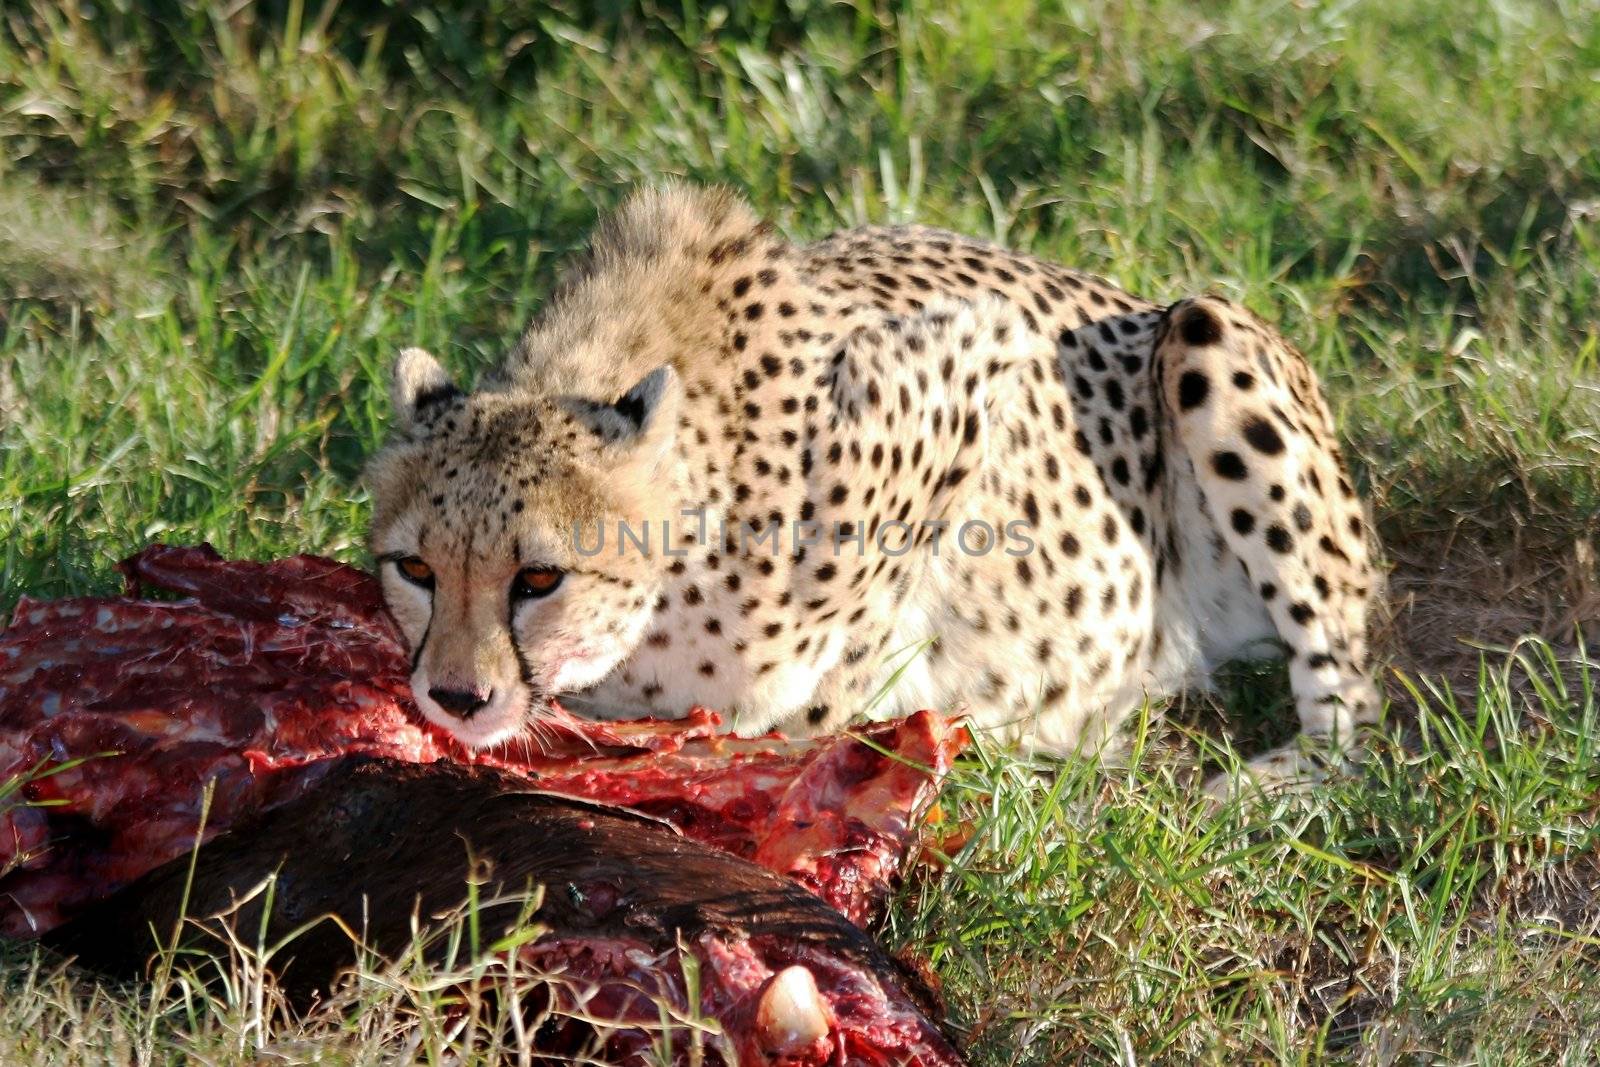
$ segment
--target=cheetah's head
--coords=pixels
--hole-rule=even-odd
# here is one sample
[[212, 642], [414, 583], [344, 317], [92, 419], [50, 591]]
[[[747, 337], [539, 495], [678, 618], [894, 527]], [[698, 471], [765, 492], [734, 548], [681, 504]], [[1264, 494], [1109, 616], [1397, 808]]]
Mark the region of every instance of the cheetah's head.
[[[380, 563], [385, 598], [411, 647], [413, 696], [425, 716], [472, 747], [490, 747], [536, 727], [549, 697], [590, 687], [612, 671], [641, 641], [661, 580], [660, 552], [615, 543], [622, 524], [635, 531], [676, 517], [672, 452], [681, 387], [671, 366], [661, 366], [616, 397], [602, 398], [534, 394], [507, 387], [462, 393], [432, 356], [410, 348], [396, 361], [391, 386], [396, 432], [367, 470], [375, 506], [369, 544]], [[607, 533], [603, 552], [594, 550], [601, 525]]]

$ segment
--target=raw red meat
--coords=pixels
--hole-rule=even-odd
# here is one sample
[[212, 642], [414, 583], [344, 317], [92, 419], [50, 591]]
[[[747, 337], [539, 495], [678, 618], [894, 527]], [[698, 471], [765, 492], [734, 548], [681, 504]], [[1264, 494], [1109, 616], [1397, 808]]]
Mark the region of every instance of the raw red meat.
[[[955, 1065], [960, 1060], [905, 990], [917, 986], [856, 927], [807, 890], [755, 864], [674, 834], [656, 822], [567, 798], [518, 790], [520, 780], [490, 768], [343, 759], [295, 798], [153, 872], [48, 934], [47, 942], [113, 975], [139, 974], [151, 947], [130, 931], [183, 929], [185, 946], [219, 946], [226, 927], [290, 945], [274, 959], [281, 986], [295, 1004], [306, 1004], [355, 958], [346, 929], [360, 929], [364, 946], [391, 959], [411, 950], [411, 916], [447, 913], [461, 902], [470, 865], [481, 902], [474, 923], [485, 943], [535, 922], [546, 934], [477, 966], [502, 968], [536, 980], [520, 993], [538, 1027], [529, 1044], [540, 1062], [651, 1064], [665, 1004], [676, 1019], [717, 1019], [721, 1033], [704, 1035], [703, 1064]], [[529, 883], [546, 887], [531, 918], [515, 900]], [[441, 938], [423, 955], [437, 965], [446, 952]], [[689, 1028], [677, 1026], [673, 1046], [686, 1053]], [[306, 923], [318, 915], [337, 915], [344, 925]], [[273, 891], [240, 896], [272, 877]]]
[[[624, 807], [668, 822], [688, 837], [743, 857], [805, 885], [857, 923], [869, 917], [898, 871], [914, 829], [965, 734], [930, 712], [817, 743], [721, 736], [717, 715], [700, 708], [681, 721], [600, 724], [576, 719], [553, 707], [537, 746], [529, 742], [471, 754], [420, 720], [410, 702], [407, 658], [372, 577], [331, 561], [304, 556], [263, 564], [225, 561], [209, 548], [155, 547], [125, 562], [127, 597], [19, 603], [12, 626], [0, 635], [0, 782], [23, 775], [23, 806], [0, 799], [0, 934], [35, 936], [193, 847], [204, 806], [206, 837], [305, 795], [342, 756], [485, 765], [547, 791]], [[187, 594], [178, 602], [135, 599], [140, 585]]]

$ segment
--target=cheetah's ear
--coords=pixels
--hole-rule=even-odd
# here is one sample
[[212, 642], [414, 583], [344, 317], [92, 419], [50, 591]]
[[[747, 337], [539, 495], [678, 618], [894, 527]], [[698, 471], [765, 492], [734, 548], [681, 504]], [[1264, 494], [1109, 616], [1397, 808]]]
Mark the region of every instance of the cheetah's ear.
[[603, 441], [609, 444], [632, 444], [656, 435], [657, 428], [670, 424], [670, 416], [677, 403], [677, 374], [670, 364], [664, 364], [648, 374], [613, 401], [578, 400], [568, 402], [569, 409]]
[[392, 368], [390, 386], [391, 408], [400, 429], [409, 430], [416, 426], [428, 409], [463, 395], [461, 391], [451, 380], [447, 372], [433, 356], [421, 348], [407, 348], [400, 353]]

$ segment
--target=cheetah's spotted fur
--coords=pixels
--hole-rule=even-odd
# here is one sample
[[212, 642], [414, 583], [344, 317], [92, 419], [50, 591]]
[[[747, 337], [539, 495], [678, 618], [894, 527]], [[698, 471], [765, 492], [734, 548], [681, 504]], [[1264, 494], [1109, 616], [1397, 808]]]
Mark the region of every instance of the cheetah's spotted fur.
[[[1145, 697], [1167, 694], [1265, 638], [1286, 644], [1302, 732], [1341, 741], [1376, 711], [1366, 666], [1365, 617], [1376, 587], [1362, 507], [1344, 470], [1328, 412], [1308, 364], [1270, 328], [1242, 307], [1208, 296], [1159, 307], [1089, 276], [969, 238], [922, 227], [854, 229], [799, 248], [780, 239], [729, 193], [672, 188], [639, 194], [598, 230], [590, 252], [494, 376], [469, 396], [455, 389], [431, 357], [411, 351], [397, 365], [394, 392], [401, 431], [374, 463], [373, 549], [385, 560], [419, 555], [435, 572], [431, 593], [385, 567], [385, 589], [416, 653], [414, 685], [425, 712], [473, 743], [492, 743], [525, 727], [541, 697], [578, 691], [591, 708], [678, 716], [697, 703], [733, 711], [740, 730], [828, 730], [845, 722], [901, 666], [886, 701], [899, 708], [967, 706], [976, 723], [1057, 751], [1096, 746]], [[533, 563], [567, 572], [552, 596], [507, 602], [516, 570]], [[441, 684], [493, 692], [486, 707], [463, 721], [425, 695]], [[650, 522], [651, 551], [614, 550], [618, 524]], [[733, 536], [740, 523], [784, 523], [782, 548]], [[801, 519], [825, 532], [820, 543], [796, 547], [786, 533]], [[955, 546], [956, 528], [975, 519], [998, 533], [980, 554], [981, 526]], [[614, 537], [597, 556], [578, 551], [602, 526]], [[1018, 520], [1033, 548], [1025, 553], [1001, 532]], [[672, 527], [673, 556], [658, 543], [663, 519]], [[683, 509], [704, 508], [708, 534]]]

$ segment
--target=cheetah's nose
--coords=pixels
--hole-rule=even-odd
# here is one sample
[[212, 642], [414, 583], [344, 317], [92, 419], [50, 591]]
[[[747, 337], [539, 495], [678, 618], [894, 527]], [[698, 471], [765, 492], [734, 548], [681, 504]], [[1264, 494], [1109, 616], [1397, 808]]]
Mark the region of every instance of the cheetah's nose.
[[492, 690], [472, 689], [454, 689], [439, 687], [433, 687], [428, 690], [429, 697], [448, 713], [463, 720], [469, 719], [478, 711], [488, 704], [493, 694]]

